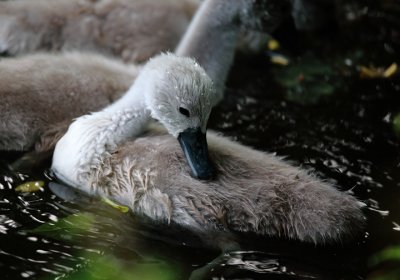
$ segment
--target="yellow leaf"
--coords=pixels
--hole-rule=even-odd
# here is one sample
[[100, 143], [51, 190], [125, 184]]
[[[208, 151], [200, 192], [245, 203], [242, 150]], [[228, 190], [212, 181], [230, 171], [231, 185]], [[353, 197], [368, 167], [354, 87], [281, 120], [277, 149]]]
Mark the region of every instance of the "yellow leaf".
[[398, 67], [396, 63], [392, 63], [387, 69], [385, 69], [381, 67], [377, 67], [369, 66], [371, 67], [361, 66], [359, 67], [360, 75], [361, 78], [389, 78], [394, 75], [397, 71]]
[[270, 61], [275, 64], [277, 64], [285, 66], [289, 64], [289, 60], [285, 57], [282, 55], [274, 55], [270, 57]]
[[382, 74], [382, 70], [377, 68], [373, 67], [360, 66], [359, 70], [360, 72], [360, 77], [363, 78], [377, 78], [381, 76]]
[[277, 40], [273, 39], [272, 39], [268, 41], [268, 49], [273, 51], [278, 49], [280, 46], [279, 42]]
[[26, 182], [16, 187], [15, 190], [19, 192], [25, 192], [23, 193], [30, 192], [35, 192], [41, 190], [43, 190], [44, 182], [45, 181], [29, 181], [31, 182]]
[[395, 63], [393, 63], [384, 71], [383, 76], [386, 78], [388, 78], [392, 76], [397, 72], [398, 68], [397, 64]]
[[106, 197], [102, 197], [102, 201], [109, 205], [110, 206], [124, 213], [126, 213], [130, 210], [129, 209], [127, 206], [121, 205], [120, 205], [112, 201]]

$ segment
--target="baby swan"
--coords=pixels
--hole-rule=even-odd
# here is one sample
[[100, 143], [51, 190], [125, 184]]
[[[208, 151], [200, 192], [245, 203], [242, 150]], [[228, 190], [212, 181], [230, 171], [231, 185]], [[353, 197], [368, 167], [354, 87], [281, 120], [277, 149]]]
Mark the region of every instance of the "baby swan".
[[174, 49], [189, 23], [199, 4], [200, 0], [61, 0], [54, 1], [49, 0], [21, 0], [0, 2], [0, 53], [6, 53], [13, 56], [40, 51], [65, 51], [78, 50], [86, 52], [95, 52], [110, 56], [121, 58], [126, 62], [143, 62], [162, 51]]
[[0, 60], [0, 151], [29, 151], [33, 149], [40, 151], [53, 150], [56, 142], [65, 132], [72, 119], [101, 109], [119, 99], [127, 90], [140, 71], [140, 67], [133, 65], [127, 65], [116, 60], [94, 54], [71, 52], [72, 53], [52, 54], [41, 53], [15, 58], [8, 58]]
[[[205, 134], [207, 120], [210, 112], [214, 90], [211, 81], [200, 66], [190, 59], [164, 54], [151, 60], [143, 69], [128, 92], [118, 101], [102, 111], [78, 118], [56, 146], [52, 167], [57, 177], [74, 188], [80, 189], [91, 195], [108, 197], [119, 204], [126, 205], [135, 213], [163, 223], [177, 224], [193, 231], [201, 236], [237, 236], [238, 232], [280, 237], [318, 243], [338, 241], [359, 234], [364, 224], [364, 217], [361, 211], [362, 204], [353, 197], [321, 181], [304, 171], [289, 165], [277, 157], [249, 148], [214, 134], [208, 134], [210, 154], [217, 176], [211, 181], [198, 180], [189, 175], [190, 169], [196, 173], [196, 160], [207, 161], [206, 141], [198, 143], [196, 136]], [[179, 145], [175, 138], [182, 140], [183, 134], [192, 132], [193, 143]], [[166, 128], [147, 126], [151, 116], [159, 120]], [[204, 150], [199, 154], [190, 159], [191, 150]], [[220, 239], [215, 237], [211, 240], [213, 246], [220, 246]], [[189, 167], [183, 160], [185, 153], [189, 158]]]
[[203, 69], [193, 59], [178, 57], [171, 54], [163, 54], [150, 60], [145, 66], [136, 79], [133, 85], [121, 99], [99, 112], [79, 118], [71, 125], [67, 133], [57, 144], [53, 160], [53, 168], [56, 174], [74, 186], [80, 186], [87, 183], [81, 176], [87, 173], [92, 166], [100, 163], [105, 155], [130, 138], [142, 134], [145, 127], [153, 117], [158, 120], [168, 129], [169, 133], [178, 139], [190, 166], [194, 177], [201, 179], [210, 179], [213, 174], [213, 168], [208, 156], [208, 151], [206, 139], [206, 127], [211, 109], [212, 99], [215, 95], [212, 82]]

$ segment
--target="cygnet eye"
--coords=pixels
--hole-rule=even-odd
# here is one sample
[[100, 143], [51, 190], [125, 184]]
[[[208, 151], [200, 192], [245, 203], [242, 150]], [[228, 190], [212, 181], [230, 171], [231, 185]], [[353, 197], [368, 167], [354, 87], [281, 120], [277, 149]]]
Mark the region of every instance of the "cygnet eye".
[[190, 113], [188, 109], [181, 107], [179, 107], [179, 112], [185, 116], [188, 117], [190, 117]]

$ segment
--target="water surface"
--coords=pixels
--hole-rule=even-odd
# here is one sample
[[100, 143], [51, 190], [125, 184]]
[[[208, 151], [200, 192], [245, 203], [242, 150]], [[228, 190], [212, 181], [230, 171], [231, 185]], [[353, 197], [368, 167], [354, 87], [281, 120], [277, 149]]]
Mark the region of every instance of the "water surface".
[[[391, 269], [391, 265], [373, 266], [369, 265], [372, 256], [383, 249], [400, 243], [400, 140], [395, 136], [392, 121], [400, 111], [400, 74], [388, 79], [360, 79], [357, 66], [373, 64], [387, 68], [392, 62], [399, 62], [400, 25], [393, 11], [369, 3], [368, 17], [312, 34], [295, 32], [290, 22], [273, 34], [282, 43], [280, 51], [292, 61], [289, 66], [274, 65], [269, 62], [270, 54], [266, 52], [256, 56], [238, 56], [232, 70], [223, 104], [214, 109], [209, 127], [259, 150], [273, 152], [333, 183], [342, 191], [350, 191], [367, 205], [365, 211], [368, 221], [364, 234], [355, 240], [332, 246], [320, 247], [281, 240], [250, 238], [244, 242], [244, 250], [226, 255], [221, 265], [212, 272], [214, 279], [365, 279], [370, 274], [371, 279]], [[120, 212], [97, 200], [82, 197], [75, 203], [68, 202], [52, 193], [49, 188], [48, 164], [37, 170], [21, 173], [9, 171], [8, 165], [21, 155], [1, 152], [0, 165], [0, 262], [1, 279], [144, 279], [186, 279], [191, 272], [217, 257], [219, 253], [202, 247], [198, 239], [186, 232], [160, 226]], [[17, 193], [14, 188], [23, 182], [41, 179], [47, 183], [42, 190], [35, 193]], [[307, 83], [298, 83], [294, 86], [287, 86], [279, 80], [291, 70], [301, 79], [311, 78]], [[306, 65], [318, 70], [316, 74], [308, 71]], [[326, 94], [315, 97], [313, 91]], [[293, 65], [299, 65], [299, 69], [294, 69]]]

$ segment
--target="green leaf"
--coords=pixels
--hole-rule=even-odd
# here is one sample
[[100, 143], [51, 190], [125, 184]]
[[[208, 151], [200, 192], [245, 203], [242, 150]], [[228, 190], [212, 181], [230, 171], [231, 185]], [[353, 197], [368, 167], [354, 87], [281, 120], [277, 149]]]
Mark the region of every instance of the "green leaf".
[[396, 136], [400, 138], [400, 113], [396, 115], [393, 121], [393, 125], [394, 131], [396, 135]]
[[[336, 78], [338, 75], [333, 66], [326, 62], [323, 62], [311, 56], [304, 56], [301, 60], [284, 67], [275, 68], [273, 71], [274, 72], [276, 81], [282, 85], [286, 90], [286, 97], [288, 100], [302, 104], [313, 104], [319, 101], [320, 97], [331, 95], [340, 84]], [[327, 82], [333, 80], [335, 81], [335, 84]]]
[[43, 186], [45, 185], [44, 181], [31, 181], [18, 185], [15, 189], [15, 191], [20, 192], [26, 193], [27, 192], [35, 192], [41, 190], [43, 190]]
[[400, 245], [395, 246], [389, 247], [379, 252], [371, 257], [370, 262], [371, 265], [375, 265], [388, 261], [399, 261], [400, 263]]
[[124, 260], [121, 260], [112, 255], [105, 255], [91, 259], [90, 265], [84, 269], [69, 275], [68, 280], [81, 280], [104, 279], [133, 280], [173, 280], [179, 278], [177, 269], [173, 267], [169, 264], [158, 260], [157, 261], [137, 262], [128, 262]]
[[52, 222], [43, 224], [38, 227], [28, 232], [38, 234], [50, 236], [56, 239], [61, 240], [65, 239], [64, 236], [66, 234], [74, 235], [83, 233], [93, 227], [92, 226], [95, 221], [95, 216], [93, 214], [82, 212], [84, 213], [73, 214], [57, 221], [58, 222]]
[[108, 205], [124, 213], [127, 213], [129, 210], [130, 209], [126, 206], [122, 205], [120, 205], [112, 201], [106, 197], [102, 197], [101, 200]]

